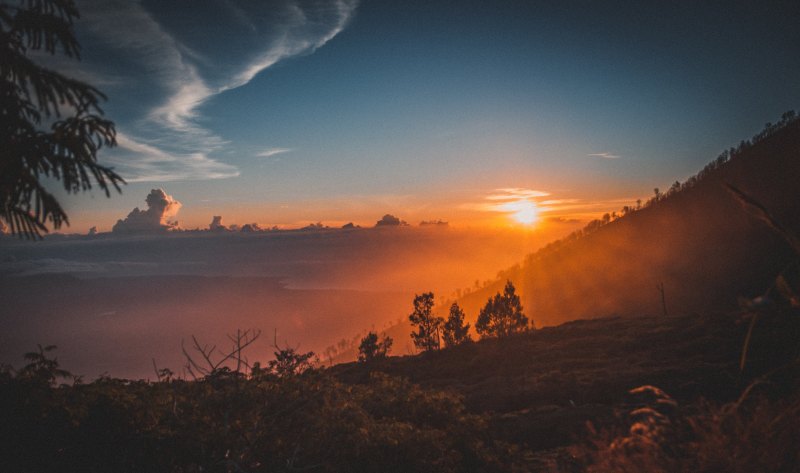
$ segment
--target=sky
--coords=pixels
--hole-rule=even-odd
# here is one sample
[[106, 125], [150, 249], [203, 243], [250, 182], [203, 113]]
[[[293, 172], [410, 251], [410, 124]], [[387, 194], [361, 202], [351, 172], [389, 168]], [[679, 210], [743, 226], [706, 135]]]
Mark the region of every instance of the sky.
[[441, 219], [456, 225], [511, 224], [521, 202], [534, 202], [542, 216], [584, 220], [652, 195], [652, 190], [692, 176], [721, 151], [749, 137], [787, 110], [800, 108], [800, 4], [794, 1], [731, 2], [425, 1], [254, 1], [78, 0], [81, 19], [74, 25], [83, 50], [81, 63], [43, 57], [47, 65], [95, 85], [109, 97], [103, 109], [116, 124], [118, 147], [100, 152], [100, 161], [115, 168], [128, 182], [121, 195], [88, 194], [62, 197], [71, 222], [66, 232], [107, 231], [135, 207], [146, 208], [145, 197], [158, 188], [181, 203], [175, 217], [183, 228], [207, 227], [215, 214], [228, 223], [258, 223], [264, 226], [299, 227], [311, 222], [372, 224], [387, 212], [410, 222]]

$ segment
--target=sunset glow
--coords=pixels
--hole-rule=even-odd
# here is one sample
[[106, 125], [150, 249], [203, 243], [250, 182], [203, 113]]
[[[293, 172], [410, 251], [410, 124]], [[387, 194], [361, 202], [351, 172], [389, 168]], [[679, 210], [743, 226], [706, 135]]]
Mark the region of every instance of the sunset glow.
[[198, 471], [202, 470], [445, 471], [782, 471], [800, 473], [800, 384], [796, 379], [800, 325], [800, 86], [800, 1], [688, 2], [277, 0], [0, 0], [0, 379], [2, 460], [8, 471]]
[[525, 200], [513, 203], [519, 209], [512, 214], [512, 218], [519, 223], [525, 225], [531, 225], [537, 222], [539, 218], [539, 210], [535, 203]]

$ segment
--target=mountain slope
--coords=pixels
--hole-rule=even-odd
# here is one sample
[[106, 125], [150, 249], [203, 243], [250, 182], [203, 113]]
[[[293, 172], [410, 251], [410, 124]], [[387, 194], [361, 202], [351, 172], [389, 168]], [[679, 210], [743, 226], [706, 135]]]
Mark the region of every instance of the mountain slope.
[[767, 291], [792, 258], [791, 250], [784, 240], [764, 223], [746, 211], [724, 184], [732, 184], [762, 204], [783, 225], [796, 234], [800, 233], [800, 120], [788, 113], [778, 126], [769, 125], [766, 130], [730, 153], [726, 152], [698, 175], [642, 208], [604, 225], [594, 225], [589, 233], [560, 242], [529, 256], [524, 263], [503, 273], [495, 283], [461, 298], [459, 302], [473, 319], [488, 297], [501, 290], [506, 278], [512, 280], [520, 291], [526, 312], [539, 326], [556, 324], [569, 320], [617, 315], [626, 316], [663, 313], [661, 294], [657, 287], [663, 283], [667, 312], [676, 314], [735, 308], [739, 297], [753, 298]]
[[614, 409], [625, 408], [631, 401], [627, 391], [640, 385], [654, 385], [666, 391], [681, 403], [691, 403], [700, 398], [722, 402], [736, 399], [751, 380], [768, 372], [772, 373], [773, 389], [785, 382], [792, 390], [797, 388], [796, 371], [775, 371], [796, 358], [800, 352], [796, 341], [800, 335], [800, 320], [795, 312], [765, 313], [753, 333], [744, 372], [739, 372], [739, 360], [748, 325], [735, 314], [720, 313], [663, 317], [624, 317], [575, 321], [504, 339], [489, 339], [419, 356], [392, 357], [372, 363], [342, 363], [330, 369], [336, 376], [349, 383], [367, 383], [371, 372], [378, 371], [406, 378], [427, 388], [450, 391], [462, 396], [468, 409], [477, 413], [490, 413], [496, 436], [523, 444], [535, 451], [568, 444], [585, 433], [587, 420], [601, 426], [613, 418]]

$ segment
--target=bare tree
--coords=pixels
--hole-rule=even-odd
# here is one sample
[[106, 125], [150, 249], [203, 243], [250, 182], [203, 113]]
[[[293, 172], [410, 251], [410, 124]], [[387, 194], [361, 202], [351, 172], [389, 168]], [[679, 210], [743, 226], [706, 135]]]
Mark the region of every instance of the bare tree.
[[[244, 354], [244, 350], [255, 342], [261, 336], [261, 331], [256, 329], [238, 330], [235, 335], [230, 334], [226, 337], [233, 343], [229, 351], [222, 351], [215, 345], [201, 344], [194, 335], [191, 336], [192, 344], [188, 350], [183, 340], [181, 343], [182, 351], [186, 360], [185, 369], [195, 379], [213, 374], [223, 369], [228, 369], [238, 374], [246, 374], [253, 368]], [[195, 356], [190, 355], [189, 349], [193, 352]]]

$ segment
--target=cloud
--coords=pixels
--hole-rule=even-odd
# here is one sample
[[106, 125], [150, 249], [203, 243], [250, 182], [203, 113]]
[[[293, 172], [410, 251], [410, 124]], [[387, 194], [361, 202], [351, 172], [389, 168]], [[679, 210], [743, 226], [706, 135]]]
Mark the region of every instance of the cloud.
[[239, 230], [240, 232], [245, 233], [246, 233], [260, 232], [264, 230], [256, 223], [252, 223], [248, 224], [244, 224]]
[[255, 154], [255, 156], [259, 157], [268, 158], [279, 154], [286, 153], [292, 151], [292, 149], [286, 148], [269, 148]]
[[533, 204], [540, 205], [537, 199], [543, 197], [550, 196], [549, 192], [524, 188], [500, 188], [483, 197], [483, 202], [463, 204], [461, 208], [486, 212], [517, 212], [521, 206]]
[[166, 193], [161, 189], [152, 189], [145, 200], [147, 204], [147, 209], [143, 211], [138, 208], [134, 208], [124, 220], [118, 220], [112, 229], [112, 233], [121, 234], [160, 233], [177, 228], [177, 222], [171, 222], [167, 220], [176, 216], [182, 205], [182, 204]]
[[428, 221], [421, 221], [419, 225], [422, 227], [448, 227], [449, 225], [450, 224], [446, 221], [438, 220], [432, 220]]
[[381, 219], [376, 222], [376, 227], [385, 226], [408, 226], [407, 222], [404, 221], [395, 216], [390, 214], [385, 214]]
[[610, 154], [612, 153], [607, 152], [604, 152], [600, 153], [593, 153], [586, 155], [589, 157], [594, 157], [606, 159], [617, 159], [621, 157], [620, 155]]
[[209, 230], [212, 231], [227, 231], [228, 229], [226, 226], [221, 223], [222, 221], [222, 217], [220, 216], [213, 216], [212, 221], [209, 225]]
[[495, 201], [503, 201], [525, 199], [548, 196], [550, 194], [546, 192], [537, 190], [522, 188], [503, 188], [499, 189], [496, 189], [494, 194], [491, 194], [486, 197], [486, 200]]
[[575, 203], [580, 202], [580, 199], [571, 198], [569, 199], [550, 199], [539, 201], [538, 204], [545, 206], [555, 206]]
[[199, 180], [235, 177], [240, 174], [236, 167], [215, 160], [200, 152], [181, 154], [168, 152], [156, 146], [139, 141], [123, 133], [117, 133], [117, 139], [118, 149], [107, 157], [106, 161], [114, 167], [116, 171], [125, 177], [127, 182], [165, 182], [183, 180]]
[[575, 218], [555, 217], [549, 217], [547, 220], [548, 222], [558, 224], [576, 224], [581, 222], [581, 220]]
[[79, 63], [84, 77], [110, 77], [108, 93], [112, 100], [122, 100], [125, 117], [121, 120], [114, 115], [118, 130], [127, 140], [120, 140], [120, 149], [104, 151], [103, 159], [108, 159], [129, 182], [213, 179], [239, 176], [238, 169], [232, 164], [221, 162], [218, 157], [231, 147], [209, 123], [201, 107], [222, 93], [248, 84], [255, 76], [283, 59], [316, 51], [342, 31], [354, 15], [358, 0], [279, 0], [252, 2], [241, 0], [212, 0], [188, 4], [150, 0], [78, 0], [82, 18], [77, 24], [80, 42], [93, 46], [84, 50], [84, 61]]

